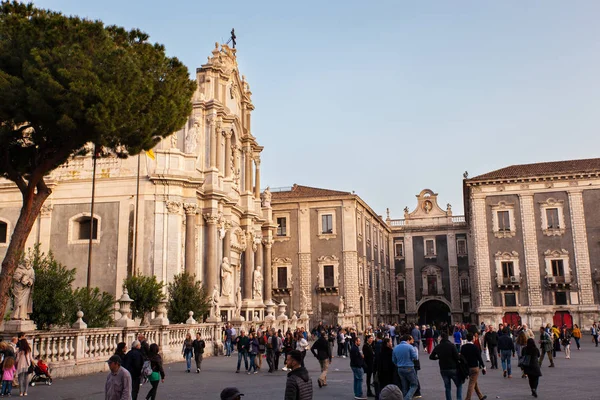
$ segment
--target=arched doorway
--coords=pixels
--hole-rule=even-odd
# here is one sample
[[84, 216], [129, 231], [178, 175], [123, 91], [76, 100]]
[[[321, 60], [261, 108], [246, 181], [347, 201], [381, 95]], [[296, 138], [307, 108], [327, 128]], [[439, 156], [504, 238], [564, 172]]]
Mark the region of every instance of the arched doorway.
[[572, 317], [569, 312], [570, 311], [556, 311], [553, 317], [553, 324], [559, 328], [560, 328], [564, 325], [566, 325], [570, 330], [573, 326], [573, 322]]
[[503, 317], [503, 323], [504, 325], [517, 326], [521, 325], [521, 318], [518, 312], [506, 312]]
[[439, 300], [427, 300], [418, 308], [419, 322], [420, 325], [425, 324], [435, 325], [436, 324], [438, 325], [442, 322], [451, 323], [451, 316], [450, 309], [447, 304]]

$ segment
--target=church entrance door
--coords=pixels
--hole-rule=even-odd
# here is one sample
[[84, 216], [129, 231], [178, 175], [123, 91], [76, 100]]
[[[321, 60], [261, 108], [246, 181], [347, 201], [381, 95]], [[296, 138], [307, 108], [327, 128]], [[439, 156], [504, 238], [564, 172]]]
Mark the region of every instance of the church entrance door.
[[420, 325], [426, 324], [439, 326], [441, 322], [451, 323], [451, 315], [449, 307], [443, 302], [438, 300], [428, 300], [421, 305], [418, 310], [419, 320]]

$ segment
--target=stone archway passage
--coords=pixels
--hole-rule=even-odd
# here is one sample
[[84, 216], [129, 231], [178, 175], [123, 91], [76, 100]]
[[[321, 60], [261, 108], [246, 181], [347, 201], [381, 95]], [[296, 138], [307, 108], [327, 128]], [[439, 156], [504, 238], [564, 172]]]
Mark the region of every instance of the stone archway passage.
[[438, 300], [430, 300], [425, 302], [420, 306], [418, 310], [419, 320], [420, 325], [426, 324], [433, 325], [438, 325], [442, 322], [451, 323], [451, 315], [449, 307], [443, 302]]

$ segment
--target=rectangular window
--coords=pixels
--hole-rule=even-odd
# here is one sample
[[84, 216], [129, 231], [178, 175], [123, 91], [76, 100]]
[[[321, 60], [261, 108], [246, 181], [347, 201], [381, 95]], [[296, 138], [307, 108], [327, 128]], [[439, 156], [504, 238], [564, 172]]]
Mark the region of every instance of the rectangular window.
[[406, 312], [406, 308], [405, 301], [404, 299], [400, 299], [398, 302], [398, 306], [399, 312], [400, 314], [404, 314]]
[[564, 268], [563, 261], [562, 259], [559, 259], [555, 260], [551, 260], [552, 271], [552, 275], [556, 277], [563, 277], [564, 275]]
[[322, 215], [322, 233], [325, 234], [332, 234], [333, 232], [333, 227], [332, 223], [333, 221], [333, 216], [330, 214], [324, 214], [326, 215]]
[[371, 236], [370, 226], [369, 222], [366, 222], [366, 229], [365, 231], [367, 236], [367, 240], [370, 240]]
[[510, 216], [509, 211], [497, 211], [498, 221], [498, 230], [501, 231], [509, 231], [511, 230], [510, 223]]
[[514, 276], [514, 265], [512, 261], [501, 262], [502, 266], [503, 279], [504, 278], [509, 278], [512, 276]]
[[468, 302], [464, 302], [462, 303], [463, 305], [462, 310], [463, 308], [463, 313], [470, 313], [470, 303]]
[[437, 295], [437, 276], [435, 275], [428, 275], [427, 278], [428, 294], [431, 295]]
[[323, 267], [324, 279], [324, 286], [327, 287], [334, 287], [334, 266], [330, 265], [327, 265]]
[[404, 297], [405, 295], [405, 286], [404, 281], [398, 281], [397, 284], [398, 293], [397, 294], [398, 297]]
[[8, 226], [7, 223], [3, 222], [0, 222], [0, 243], [7, 243]]
[[567, 305], [567, 293], [565, 292], [555, 292], [555, 304], [558, 305]]
[[[90, 240], [90, 232], [92, 236], [91, 239], [96, 240], [98, 231], [98, 221], [96, 218], [84, 217], [79, 220], [79, 229], [78, 240]], [[91, 233], [90, 231], [91, 225], [93, 220], [93, 228]]]
[[516, 298], [516, 294], [514, 293], [505, 293], [504, 296], [505, 303], [505, 307], [516, 307], [517, 305]]
[[287, 219], [284, 217], [278, 217], [277, 220], [277, 226], [278, 224], [277, 231], [277, 236], [287, 236]]
[[288, 268], [286, 267], [278, 267], [277, 270], [277, 282], [278, 288], [283, 289], [288, 287], [287, 280], [288, 280], [287, 273]]
[[548, 229], [560, 229], [558, 208], [547, 208], [546, 210], [547, 226]]
[[368, 278], [368, 282], [369, 288], [372, 288], [372, 271], [369, 271]]
[[432, 240], [426, 240], [425, 243], [425, 255], [428, 256], [434, 256], [435, 254], [435, 245], [434, 240], [430, 239]]
[[465, 278], [464, 278], [460, 280], [461, 290], [461, 294], [469, 294], [469, 279]]
[[396, 242], [395, 245], [395, 256], [398, 257], [403, 257], [403, 242]]
[[467, 253], [467, 243], [465, 239], [458, 239], [457, 242], [457, 254], [460, 255], [466, 255]]
[[376, 284], [375, 289], [379, 289], [380, 283], [380, 279], [378, 271], [375, 272], [375, 276], [376, 280], [375, 278]]

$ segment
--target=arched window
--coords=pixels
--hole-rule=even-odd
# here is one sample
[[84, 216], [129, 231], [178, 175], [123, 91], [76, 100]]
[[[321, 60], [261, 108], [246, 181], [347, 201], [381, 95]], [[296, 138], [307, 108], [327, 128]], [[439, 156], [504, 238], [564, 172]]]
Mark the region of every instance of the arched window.
[[89, 213], [82, 213], [72, 217], [69, 221], [69, 244], [88, 243], [91, 238], [96, 243], [100, 241], [101, 234], [101, 219], [97, 214], [91, 217]]

